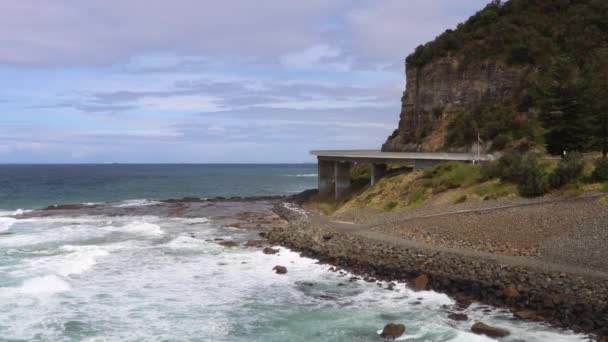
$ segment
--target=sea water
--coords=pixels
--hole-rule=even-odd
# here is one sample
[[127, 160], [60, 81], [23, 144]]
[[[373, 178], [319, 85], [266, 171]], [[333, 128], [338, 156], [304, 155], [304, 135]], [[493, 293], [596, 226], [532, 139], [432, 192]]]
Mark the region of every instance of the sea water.
[[[477, 320], [511, 330], [512, 335], [504, 341], [584, 341], [586, 337], [539, 324], [517, 321], [509, 312], [474, 304], [465, 311], [470, 319], [464, 322], [450, 321], [446, 307], [454, 303], [447, 295], [432, 292], [413, 292], [401, 283], [391, 292], [384, 283], [350, 282], [351, 274], [330, 271], [328, 267], [285, 248], [275, 255], [266, 255], [257, 248], [225, 248], [218, 244], [218, 239], [240, 241], [257, 238], [257, 232], [231, 226], [230, 213], [259, 210], [269, 203], [228, 203], [204, 206], [199, 217], [175, 217], [165, 214], [162, 203], [128, 194], [123, 188], [124, 199], [96, 206], [96, 210], [80, 210], [49, 215], [30, 206], [17, 210], [10, 204], [0, 212], [0, 341], [380, 341], [379, 330], [390, 321], [407, 325], [406, 334], [399, 340], [412, 341], [491, 341], [491, 339], [470, 333], [470, 326]], [[109, 192], [86, 181], [83, 189], [73, 184], [56, 200], [49, 194], [40, 194], [45, 201], [14, 193], [24, 203], [55, 203], [76, 194], [86, 199], [88, 190], [93, 203], [99, 201], [101, 193]], [[281, 193], [296, 191], [311, 186], [315, 178], [296, 176], [313, 172], [306, 170], [277, 167], [277, 174], [291, 175], [294, 180], [283, 184]], [[171, 197], [192, 196], [214, 196], [218, 193], [195, 192], [201, 185], [193, 185], [186, 194], [171, 192]], [[259, 179], [258, 168], [238, 170], [242, 181]], [[34, 180], [31, 189], [52, 188], [47, 181]], [[257, 191], [249, 184], [251, 194], [263, 194], [266, 187], [280, 184], [261, 184]], [[287, 266], [288, 274], [275, 274], [271, 269], [276, 265]], [[155, 181], [170, 183], [175, 170], [166, 178], [155, 172]], [[125, 175], [119, 183], [143, 182], [148, 184], [152, 181], [130, 180]], [[221, 184], [229, 184], [219, 172], [216, 181]], [[238, 195], [238, 189], [222, 189], [226, 193]], [[208, 173], [199, 180], [214, 183]], [[298, 178], [312, 178], [298, 184]], [[24, 183], [11, 188], [26, 188]], [[10, 202], [11, 194], [2, 194]], [[96, 177], [105, 178], [100, 170]], [[104, 186], [112, 188], [111, 181]]]

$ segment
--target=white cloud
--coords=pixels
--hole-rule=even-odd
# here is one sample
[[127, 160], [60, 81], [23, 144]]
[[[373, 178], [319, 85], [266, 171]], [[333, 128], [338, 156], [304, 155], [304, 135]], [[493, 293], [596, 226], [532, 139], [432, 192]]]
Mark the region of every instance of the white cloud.
[[137, 104], [140, 108], [156, 111], [167, 111], [176, 113], [183, 112], [218, 112], [224, 110], [223, 106], [220, 104], [221, 100], [213, 96], [191, 95], [184, 95], [182, 96], [154, 97], [144, 97], [137, 100]]
[[324, 60], [329, 59], [333, 59], [340, 56], [340, 50], [329, 46], [320, 44], [321, 45], [316, 45], [300, 51], [286, 54], [281, 57], [281, 61], [283, 65], [290, 66], [298, 66], [296, 67], [309, 66], [318, 64]]

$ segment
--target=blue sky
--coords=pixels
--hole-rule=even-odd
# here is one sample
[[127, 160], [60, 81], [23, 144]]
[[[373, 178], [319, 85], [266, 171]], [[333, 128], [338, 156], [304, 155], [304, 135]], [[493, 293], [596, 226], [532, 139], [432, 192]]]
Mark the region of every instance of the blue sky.
[[110, 1], [102, 0], [7, 0], [0, 3], [0, 163], [182, 162], [203, 163], [241, 162], [245, 163], [310, 162], [309, 149], [376, 149], [397, 126], [404, 81], [404, 58], [418, 45], [453, 27], [484, 6], [488, 0], [317, 0], [297, 1], [271, 0], [250, 1], [246, 0], [175, 0], [171, 1], [135, 0]]

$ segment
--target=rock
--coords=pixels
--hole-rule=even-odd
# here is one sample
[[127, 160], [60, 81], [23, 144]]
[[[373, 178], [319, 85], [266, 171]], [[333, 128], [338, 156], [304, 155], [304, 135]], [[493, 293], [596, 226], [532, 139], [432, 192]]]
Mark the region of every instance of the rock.
[[[463, 63], [462, 58], [457, 56], [436, 57], [428, 63], [421, 67], [409, 66], [406, 71], [406, 81], [407, 87], [402, 100], [402, 109], [398, 128], [388, 139], [382, 147], [382, 151], [391, 152], [414, 151], [418, 152], [436, 148], [432, 141], [442, 125], [447, 123], [453, 116], [463, 112], [472, 112], [483, 107], [484, 102], [501, 103], [505, 101], [519, 101], [523, 81], [527, 76], [527, 68], [516, 67], [495, 61], [485, 61], [478, 63]], [[437, 87], [437, 80], [441, 80], [441, 86]], [[420, 141], [421, 135], [427, 138]]]
[[333, 234], [325, 234], [322, 236], [323, 240], [327, 241], [332, 239], [333, 238]]
[[269, 247], [265, 247], [267, 248], [264, 248], [263, 253], [266, 254], [271, 255], [279, 253], [279, 251], [278, 249], [274, 249]]
[[406, 331], [406, 327], [402, 324], [398, 324], [390, 323], [385, 326], [381, 334], [381, 337], [385, 339], [394, 340], [402, 336], [405, 332]]
[[278, 274], [285, 274], [287, 273], [287, 269], [286, 267], [277, 265], [273, 269], [274, 272]]
[[510, 334], [507, 330], [499, 328], [489, 326], [481, 322], [477, 322], [471, 327], [471, 331], [476, 334], [483, 335], [487, 335], [485, 336], [496, 338], [505, 337], [509, 335]]
[[466, 321], [468, 320], [468, 316], [466, 314], [458, 313], [452, 313], [448, 315], [448, 318], [455, 321]]
[[502, 295], [507, 298], [516, 298], [520, 296], [519, 291], [516, 289], [512, 287], [507, 287], [502, 291]]
[[518, 318], [518, 319], [527, 320], [531, 320], [536, 318], [537, 317], [537, 313], [533, 311], [523, 310], [525, 311], [518, 311], [514, 313], [514, 316]]
[[414, 279], [411, 283], [410, 285], [414, 291], [423, 291], [427, 289], [429, 280], [427, 275], [426, 274], [422, 274]]
[[249, 247], [257, 247], [261, 244], [265, 242], [264, 241], [258, 240], [248, 240], [244, 245], [244, 246]]
[[222, 241], [218, 243], [227, 248], [231, 248], [238, 247], [239, 245], [239, 244], [233, 241]]

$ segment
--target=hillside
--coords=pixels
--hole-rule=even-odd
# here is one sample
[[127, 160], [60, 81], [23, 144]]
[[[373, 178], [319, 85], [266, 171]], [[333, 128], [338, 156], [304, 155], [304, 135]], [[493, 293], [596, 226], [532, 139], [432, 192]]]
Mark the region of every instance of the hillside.
[[594, 151], [602, 150], [608, 153], [608, 106], [606, 93], [608, 82], [608, 2], [603, 0], [512, 0], [506, 2], [494, 1], [453, 30], [448, 30], [433, 41], [419, 47], [406, 60], [407, 87], [403, 97], [399, 126], [383, 146], [383, 151], [431, 151], [442, 150], [465, 151], [473, 149], [479, 132], [486, 150], [501, 150], [510, 146], [524, 143], [531, 146], [545, 147], [549, 152], [559, 153], [563, 150]]

